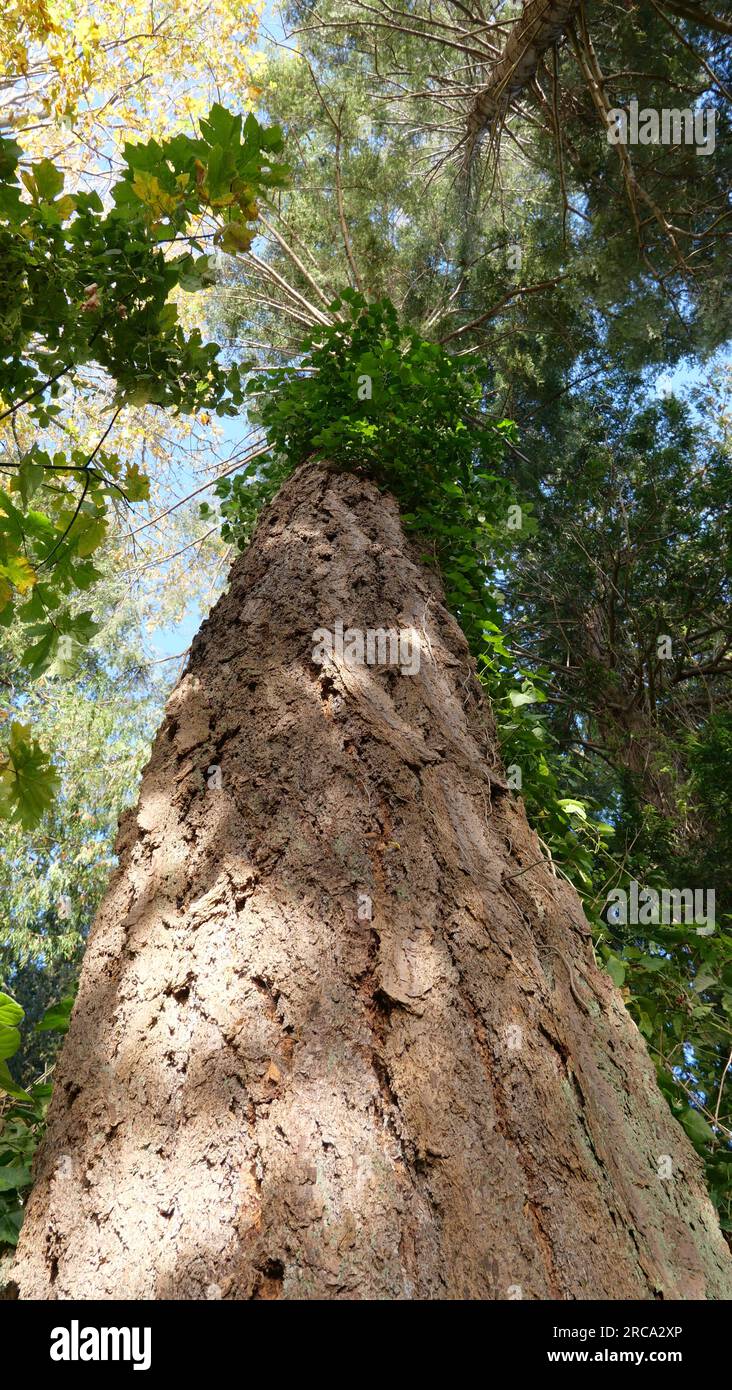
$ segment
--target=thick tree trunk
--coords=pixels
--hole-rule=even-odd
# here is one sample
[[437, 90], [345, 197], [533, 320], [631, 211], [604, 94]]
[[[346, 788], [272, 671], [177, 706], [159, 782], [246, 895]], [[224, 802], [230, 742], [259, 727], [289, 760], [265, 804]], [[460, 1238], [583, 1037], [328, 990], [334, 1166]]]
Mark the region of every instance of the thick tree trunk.
[[[261, 519], [253, 543], [233, 569], [231, 586], [199, 633], [145, 771], [138, 810], [126, 816], [119, 838], [120, 861], [91, 937], [15, 1269], [22, 1298], [527, 1298], [732, 1298], [732, 1264], [704, 1188], [698, 1159], [658, 1091], [644, 1045], [609, 978], [595, 968], [586, 924], [574, 891], [553, 875], [497, 767], [494, 732], [459, 629], [403, 536], [395, 504], [366, 481], [311, 462], [297, 472]], [[313, 631], [341, 618], [346, 628], [413, 628], [422, 643], [419, 674], [341, 662], [320, 669], [312, 660]]]

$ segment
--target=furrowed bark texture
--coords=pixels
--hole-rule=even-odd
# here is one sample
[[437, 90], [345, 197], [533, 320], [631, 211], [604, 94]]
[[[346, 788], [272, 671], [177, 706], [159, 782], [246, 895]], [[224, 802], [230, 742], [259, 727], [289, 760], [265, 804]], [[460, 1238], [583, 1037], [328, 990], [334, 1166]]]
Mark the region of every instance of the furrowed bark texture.
[[[552, 872], [498, 768], [493, 725], [475, 679], [464, 638], [402, 532], [395, 503], [364, 480], [310, 461], [292, 478], [262, 517], [250, 550], [234, 565], [231, 586], [197, 636], [144, 775], [138, 809], [124, 818], [118, 843], [119, 863], [92, 933], [15, 1267], [21, 1297], [508, 1299], [732, 1297], [732, 1263], [704, 1189], [699, 1161], [658, 1091], [644, 1045], [609, 978], [594, 967], [587, 926], [574, 892]], [[412, 628], [421, 640], [421, 671], [312, 662], [313, 631], [341, 619], [352, 628]]]
[[493, 68], [489, 82], [477, 91], [468, 115], [467, 133], [469, 146], [471, 150], [498, 117], [506, 112], [513, 101], [536, 75], [540, 59], [547, 50], [561, 39], [579, 7], [579, 0], [525, 0], [523, 11], [510, 31], [504, 50]]

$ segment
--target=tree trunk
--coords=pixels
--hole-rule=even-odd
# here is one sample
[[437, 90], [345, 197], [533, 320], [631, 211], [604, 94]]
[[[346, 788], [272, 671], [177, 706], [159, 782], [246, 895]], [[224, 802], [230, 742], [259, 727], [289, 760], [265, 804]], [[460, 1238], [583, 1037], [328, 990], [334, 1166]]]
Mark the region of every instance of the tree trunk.
[[504, 49], [492, 69], [489, 81], [476, 92], [469, 110], [467, 126], [468, 149], [472, 152], [480, 138], [490, 128], [497, 118], [507, 112], [511, 104], [536, 75], [540, 61], [545, 52], [561, 39], [579, 7], [579, 0], [525, 0], [522, 12], [510, 30]]
[[[608, 679], [605, 689], [612, 690], [612, 704], [609, 699], [595, 714], [600, 743], [607, 749], [613, 766], [630, 774], [643, 802], [671, 821], [677, 821], [686, 816], [679, 817], [679, 804], [684, 800], [680, 793], [688, 776], [681, 762], [682, 745], [670, 746], [670, 740], [661, 736], [657, 727], [652, 723], [650, 714], [629, 696], [620, 708], [617, 702], [617, 691]], [[668, 764], [675, 755], [678, 765], [671, 771]], [[621, 699], [627, 694], [623, 689]]]
[[[493, 724], [480, 695], [464, 638], [400, 526], [396, 505], [369, 482], [310, 461], [295, 474], [261, 518], [249, 551], [234, 565], [231, 586], [197, 636], [144, 775], [139, 806], [120, 827], [119, 863], [91, 936], [14, 1273], [23, 1298], [364, 1298], [411, 1299], [731, 1298], [732, 1263], [704, 1188], [699, 1160], [659, 1093], [643, 1043], [608, 976], [595, 969], [587, 926], [574, 891], [553, 874], [498, 768]], [[313, 633], [340, 618], [347, 629], [412, 628], [422, 644], [419, 674], [340, 661], [313, 664]]]

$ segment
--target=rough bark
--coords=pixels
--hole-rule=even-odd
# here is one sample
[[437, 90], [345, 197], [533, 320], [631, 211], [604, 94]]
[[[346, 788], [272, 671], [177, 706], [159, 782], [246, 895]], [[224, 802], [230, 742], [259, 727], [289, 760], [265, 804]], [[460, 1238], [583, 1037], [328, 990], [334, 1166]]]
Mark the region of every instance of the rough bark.
[[[587, 925], [573, 890], [553, 874], [498, 768], [493, 726], [473, 674], [465, 640], [401, 530], [396, 505], [368, 482], [311, 462], [298, 471], [260, 520], [253, 544], [233, 568], [231, 585], [196, 639], [144, 774], [139, 805], [120, 827], [119, 863], [91, 936], [15, 1269], [21, 1297], [507, 1299], [732, 1298], [732, 1263], [705, 1192], [698, 1159], [658, 1091], [644, 1044], [610, 979], [594, 967]], [[423, 641], [420, 673], [312, 662], [313, 632], [341, 617], [348, 628], [413, 627]], [[358, 916], [362, 893], [373, 901], [371, 921]]]
[[503, 52], [493, 67], [489, 81], [476, 92], [469, 112], [467, 125], [468, 149], [472, 152], [480, 138], [509, 107], [536, 75], [540, 60], [544, 53], [562, 37], [579, 6], [579, 0], [525, 0], [523, 11], [510, 31]]

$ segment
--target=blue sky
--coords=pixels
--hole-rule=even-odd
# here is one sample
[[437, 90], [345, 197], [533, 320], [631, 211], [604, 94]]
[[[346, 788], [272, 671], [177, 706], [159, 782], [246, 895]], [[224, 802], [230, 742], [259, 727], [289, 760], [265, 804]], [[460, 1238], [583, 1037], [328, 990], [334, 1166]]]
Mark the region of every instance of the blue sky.
[[[709, 370], [686, 360], [672, 370], [659, 372], [655, 378], [649, 379], [649, 393], [659, 396], [671, 392], [682, 395], [703, 381]], [[202, 620], [202, 615], [198, 604], [193, 604], [181, 623], [163, 629], [156, 634], [154, 643], [158, 656], [163, 657], [184, 651], [188, 647]], [[222, 451], [234, 453], [241, 446], [248, 427], [246, 414], [236, 418], [223, 420]], [[279, 40], [285, 37], [276, 0], [266, 0], [262, 16], [262, 37], [269, 35]], [[732, 363], [732, 354], [728, 351], [717, 355], [716, 361]], [[194, 487], [199, 479], [190, 478], [190, 486]], [[181, 487], [185, 488], [187, 480], [181, 475]], [[171, 676], [178, 668], [171, 662]], [[205, 497], [212, 501], [212, 496], [209, 492]]]

